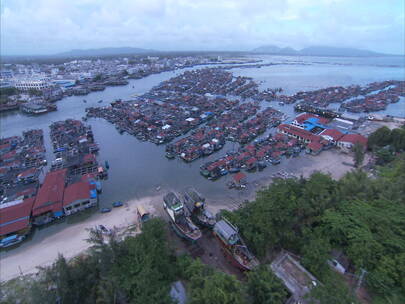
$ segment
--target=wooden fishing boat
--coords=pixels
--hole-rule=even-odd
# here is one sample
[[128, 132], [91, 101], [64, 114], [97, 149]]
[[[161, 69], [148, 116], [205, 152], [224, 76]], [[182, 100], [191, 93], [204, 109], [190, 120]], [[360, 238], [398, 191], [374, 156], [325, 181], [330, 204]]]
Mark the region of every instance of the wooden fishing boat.
[[189, 241], [194, 242], [198, 240], [202, 235], [200, 230], [192, 221], [186, 211], [182, 202], [174, 192], [170, 192], [164, 196], [163, 201], [163, 205], [169, 217], [171, 225], [175, 232], [181, 237]]
[[192, 220], [199, 225], [204, 227], [213, 228], [216, 221], [214, 215], [206, 209], [205, 198], [194, 189], [195, 188], [190, 187], [185, 190], [183, 194], [185, 206], [187, 207], [191, 215]]
[[233, 264], [240, 269], [244, 271], [251, 270], [259, 265], [258, 261], [253, 254], [249, 251], [247, 247], [241, 238], [236, 227], [224, 219], [222, 219], [216, 223], [213, 229], [214, 234], [220, 242], [224, 253]]

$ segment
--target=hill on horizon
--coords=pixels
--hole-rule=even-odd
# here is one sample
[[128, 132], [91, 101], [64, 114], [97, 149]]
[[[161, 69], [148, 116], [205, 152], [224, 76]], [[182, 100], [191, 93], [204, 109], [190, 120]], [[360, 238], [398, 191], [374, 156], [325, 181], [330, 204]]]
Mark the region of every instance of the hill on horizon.
[[140, 54], [153, 53], [158, 52], [155, 50], [147, 49], [131, 47], [105, 47], [107, 48], [87, 49], [74, 49], [70, 51], [55, 54], [52, 56], [65, 57], [74, 57], [95, 56], [104, 56], [117, 55], [121, 55]]
[[252, 52], [257, 53], [267, 54], [284, 55], [294, 55], [317, 56], [327, 56], [358, 57], [381, 56], [389, 56], [392, 54], [385, 54], [367, 50], [352, 48], [345, 48], [325, 46], [312, 46], [304, 48], [300, 50], [296, 50], [290, 47], [281, 48], [277, 46], [273, 45], [266, 45], [253, 49]]

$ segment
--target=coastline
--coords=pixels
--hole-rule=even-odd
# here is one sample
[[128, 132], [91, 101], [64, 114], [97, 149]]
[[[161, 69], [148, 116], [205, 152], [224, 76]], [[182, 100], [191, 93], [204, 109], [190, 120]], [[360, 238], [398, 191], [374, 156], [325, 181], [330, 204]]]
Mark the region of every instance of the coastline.
[[[6, 281], [23, 275], [37, 273], [37, 267], [44, 267], [52, 264], [60, 253], [69, 259], [75, 257], [89, 248], [90, 244], [86, 242], [88, 235], [87, 229], [100, 224], [121, 231], [137, 222], [136, 217], [136, 207], [142, 204], [155, 216], [165, 216], [161, 204], [163, 196], [168, 189], [160, 189], [157, 195], [126, 201], [123, 207], [114, 209], [109, 213], [104, 214], [98, 213], [92, 214], [87, 220], [68, 225], [63, 229], [55, 233], [49, 234], [39, 241], [25, 242], [18, 247], [9, 251], [0, 253], [0, 281]], [[289, 172], [288, 176], [307, 177], [317, 171], [330, 174], [332, 178], [338, 179], [354, 167], [342, 165], [342, 162], [352, 163], [352, 156], [332, 150], [322, 152], [319, 156], [309, 156], [311, 161], [293, 172]], [[222, 209], [234, 210], [246, 200], [254, 200], [257, 191], [273, 182], [271, 174], [257, 180], [250, 181], [248, 189], [241, 191], [236, 191], [234, 196], [227, 195], [220, 199], [210, 199], [210, 194], [206, 194], [209, 209], [215, 213]]]

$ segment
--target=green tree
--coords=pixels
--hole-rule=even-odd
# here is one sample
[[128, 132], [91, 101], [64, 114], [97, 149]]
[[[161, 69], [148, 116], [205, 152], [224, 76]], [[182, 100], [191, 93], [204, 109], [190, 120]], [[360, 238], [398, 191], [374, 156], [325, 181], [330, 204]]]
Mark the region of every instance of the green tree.
[[190, 282], [190, 295], [189, 304], [209, 304], [213, 303], [234, 304], [240, 304], [245, 303], [245, 299], [241, 283], [234, 277], [218, 271], [216, 271], [204, 265], [198, 260], [194, 260], [186, 268], [185, 273], [188, 277]]
[[389, 150], [391, 149], [385, 148], [381, 148], [375, 153], [376, 159], [376, 163], [379, 165], [383, 165], [390, 162], [394, 160], [395, 157], [392, 151]]
[[8, 88], [0, 88], [0, 97], [6, 96], [10, 96], [18, 94], [19, 92], [16, 88], [12, 87]]
[[329, 267], [326, 260], [330, 259], [331, 246], [328, 239], [319, 233], [312, 231], [308, 231], [306, 234], [309, 240], [302, 248], [302, 264], [312, 273], [320, 280], [323, 280], [329, 271]]
[[154, 219], [147, 222], [143, 227], [143, 232], [135, 238], [126, 238], [120, 245], [120, 249], [119, 256], [116, 260], [113, 266], [113, 272], [119, 286], [126, 293], [129, 303], [163, 303], [170, 303], [170, 296], [169, 295], [170, 285], [175, 279], [175, 270], [174, 266], [176, 262], [175, 258], [168, 247], [165, 228], [165, 223], [160, 219]]
[[355, 167], [357, 167], [357, 168], [361, 166], [364, 160], [364, 146], [359, 143], [357, 141], [353, 147], [353, 151], [354, 155], [353, 155]]
[[374, 132], [368, 137], [368, 148], [371, 150], [377, 147], [381, 147], [385, 146], [390, 143], [390, 138], [391, 132], [389, 128], [385, 126], [378, 129]]
[[43, 94], [44, 93], [40, 90], [34, 89], [29, 89], [28, 92], [31, 96], [42, 96]]
[[103, 79], [103, 75], [102, 74], [98, 74], [92, 79], [95, 81], [101, 81]]
[[403, 128], [396, 128], [392, 130], [390, 135], [391, 139], [391, 143], [393, 147], [396, 152], [403, 151], [405, 150], [405, 129]]
[[331, 272], [328, 279], [324, 284], [319, 284], [314, 288], [311, 291], [306, 297], [309, 303], [317, 304], [321, 303], [334, 304], [354, 304], [359, 303], [355, 297], [354, 293], [350, 290], [348, 288], [340, 277], [336, 274]]
[[254, 271], [248, 273], [247, 291], [251, 299], [253, 304], [284, 304], [289, 295], [289, 294], [281, 281], [269, 270], [268, 266], [261, 266], [260, 268]]

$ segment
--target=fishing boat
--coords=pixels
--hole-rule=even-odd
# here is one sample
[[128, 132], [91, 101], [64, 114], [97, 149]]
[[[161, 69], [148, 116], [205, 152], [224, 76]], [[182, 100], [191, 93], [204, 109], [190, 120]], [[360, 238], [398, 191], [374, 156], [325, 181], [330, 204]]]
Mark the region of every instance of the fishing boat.
[[235, 266], [244, 271], [251, 270], [259, 265], [258, 261], [252, 253], [250, 252], [240, 236], [237, 228], [226, 220], [222, 219], [216, 223], [213, 229], [213, 232], [220, 242], [222, 247], [225, 254], [231, 261]]
[[165, 155], [166, 157], [166, 158], [170, 159], [174, 159], [176, 155], [175, 153], [168, 151], [168, 153], [167, 151]]
[[189, 241], [194, 242], [198, 240], [202, 235], [200, 230], [191, 220], [185, 209], [183, 204], [176, 194], [174, 192], [170, 192], [164, 196], [163, 200], [163, 204], [164, 208], [169, 216], [171, 225], [176, 233], [181, 237]]
[[216, 221], [214, 215], [205, 208], [205, 200], [194, 188], [190, 187], [185, 190], [183, 194], [185, 206], [187, 207], [191, 215], [192, 220], [199, 225], [204, 227], [213, 228]]
[[103, 101], [104, 100], [99, 100], [98, 103], [102, 103]]

